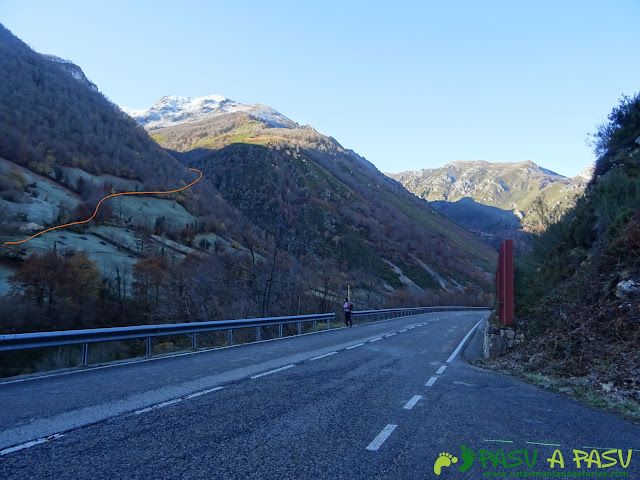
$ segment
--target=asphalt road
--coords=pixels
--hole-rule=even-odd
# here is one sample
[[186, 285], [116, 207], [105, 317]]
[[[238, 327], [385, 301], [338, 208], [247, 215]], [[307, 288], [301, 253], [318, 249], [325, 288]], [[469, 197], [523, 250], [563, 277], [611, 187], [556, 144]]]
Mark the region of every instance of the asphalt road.
[[[452, 357], [466, 335], [486, 313], [446, 312], [391, 320], [370, 325], [180, 356], [25, 380], [0, 383], [0, 479], [362, 479], [487, 478], [488, 474], [520, 475], [538, 473], [628, 474], [627, 478], [640, 478], [640, 427], [626, 421], [514, 379], [468, 365], [459, 355]], [[583, 459], [577, 469], [574, 450], [582, 450], [591, 461], [591, 469]], [[467, 349], [477, 349], [480, 335], [471, 335]], [[561, 459], [565, 462], [551, 469], [548, 458]]]

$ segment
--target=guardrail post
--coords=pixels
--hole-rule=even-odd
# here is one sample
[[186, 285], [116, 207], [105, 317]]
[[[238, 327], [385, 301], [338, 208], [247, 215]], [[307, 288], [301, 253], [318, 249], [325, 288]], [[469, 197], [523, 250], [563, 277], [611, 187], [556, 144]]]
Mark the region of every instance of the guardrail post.
[[328, 317], [327, 322], [327, 331], [330, 330], [330, 320]]
[[298, 322], [298, 335], [301, 335], [302, 333], [302, 323], [300, 322]]
[[228, 337], [227, 342], [228, 346], [231, 346], [233, 343], [233, 329], [229, 329], [228, 333]]
[[279, 338], [282, 338], [283, 336], [283, 325], [281, 322], [279, 325]]
[[259, 343], [261, 340], [261, 327], [259, 326], [257, 327], [256, 328], [256, 339]]
[[197, 333], [193, 332], [195, 333], [192, 333], [192, 347], [194, 350], [197, 349]]
[[151, 357], [152, 355], [152, 337], [147, 337], [146, 340], [146, 355], [147, 357]]
[[313, 332], [317, 332], [317, 320], [313, 320]]
[[84, 343], [83, 345], [82, 354], [82, 365], [83, 367], [87, 367], [88, 365], [88, 343]]

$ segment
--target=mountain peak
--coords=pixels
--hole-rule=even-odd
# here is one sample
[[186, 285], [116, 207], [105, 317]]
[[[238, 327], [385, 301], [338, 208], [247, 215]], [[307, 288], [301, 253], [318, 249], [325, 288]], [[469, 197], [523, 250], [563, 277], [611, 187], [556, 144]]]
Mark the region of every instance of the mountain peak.
[[261, 104], [248, 105], [240, 103], [220, 95], [210, 95], [196, 98], [170, 95], [161, 97], [157, 102], [148, 109], [138, 110], [120, 107], [123, 111], [148, 130], [195, 122], [208, 117], [238, 112], [245, 112], [258, 120], [267, 123], [270, 127], [291, 128], [298, 128], [297, 124], [272, 108]]

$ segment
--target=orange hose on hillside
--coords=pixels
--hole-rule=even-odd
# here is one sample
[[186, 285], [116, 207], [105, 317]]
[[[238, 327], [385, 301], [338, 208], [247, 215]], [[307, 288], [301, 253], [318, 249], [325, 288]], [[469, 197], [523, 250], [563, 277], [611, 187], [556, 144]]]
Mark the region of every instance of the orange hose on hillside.
[[131, 192], [118, 193], [109, 195], [100, 200], [100, 201], [97, 205], [93, 215], [88, 220], [75, 222], [53, 227], [40, 232], [24, 240], [15, 242], [3, 242], [6, 244], [18, 244], [23, 243], [37, 236], [55, 229], [66, 227], [68, 226], [86, 223], [90, 221], [95, 217], [102, 202], [107, 199], [113, 197], [123, 195], [159, 194], [175, 193], [190, 187], [199, 181], [203, 175], [201, 171], [194, 168], [189, 168], [189, 169], [197, 172], [201, 175], [198, 179], [184, 187], [176, 190], [166, 191]]

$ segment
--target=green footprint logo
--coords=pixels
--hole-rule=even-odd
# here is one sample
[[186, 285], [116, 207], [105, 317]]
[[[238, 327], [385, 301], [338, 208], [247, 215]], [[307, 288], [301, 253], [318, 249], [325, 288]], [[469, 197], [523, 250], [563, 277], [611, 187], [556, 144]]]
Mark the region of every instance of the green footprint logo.
[[465, 445], [462, 445], [461, 448], [462, 452], [461, 457], [463, 464], [459, 466], [459, 472], [465, 472], [470, 469], [474, 462], [477, 455]]
[[442, 468], [451, 466], [452, 463], [456, 463], [459, 459], [457, 457], [453, 457], [450, 453], [441, 452], [439, 456], [434, 465], [434, 473], [439, 476]]

